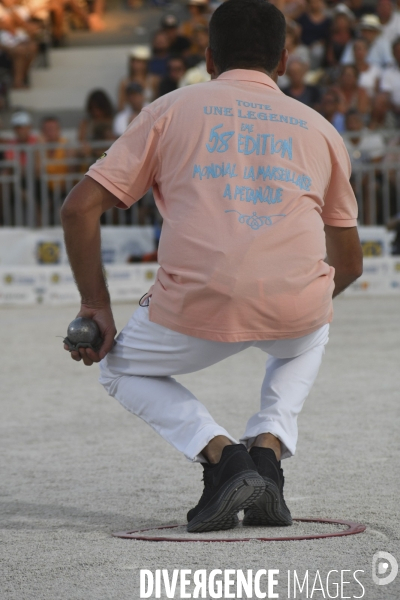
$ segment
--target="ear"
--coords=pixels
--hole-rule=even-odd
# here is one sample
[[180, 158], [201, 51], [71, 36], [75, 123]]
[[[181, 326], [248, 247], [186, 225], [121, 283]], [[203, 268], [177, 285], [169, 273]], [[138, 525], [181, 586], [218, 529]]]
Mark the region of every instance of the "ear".
[[282, 51], [280, 60], [276, 69], [277, 76], [281, 76], [285, 74], [289, 55], [288, 51], [284, 48]]
[[206, 50], [205, 55], [206, 61], [206, 65], [207, 73], [211, 75], [211, 79], [215, 79], [217, 78], [219, 74], [213, 59], [212, 51], [210, 47], [207, 47]]

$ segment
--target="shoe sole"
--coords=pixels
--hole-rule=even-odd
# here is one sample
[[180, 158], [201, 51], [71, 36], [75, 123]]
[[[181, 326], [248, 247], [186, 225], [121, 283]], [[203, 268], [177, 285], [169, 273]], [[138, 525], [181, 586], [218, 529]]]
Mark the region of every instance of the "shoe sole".
[[254, 504], [255, 501], [262, 496], [265, 490], [265, 480], [252, 471], [240, 473], [226, 483], [221, 489], [215, 501], [210, 505], [206, 507], [187, 524], [187, 531], [192, 533], [219, 530], [230, 529], [237, 525], [238, 520], [234, 518], [237, 512]]
[[264, 493], [256, 500], [251, 508], [245, 514], [243, 521], [243, 526], [290, 526], [293, 522], [290, 512], [285, 503], [282, 495], [276, 483], [266, 478], [264, 480], [266, 487]]

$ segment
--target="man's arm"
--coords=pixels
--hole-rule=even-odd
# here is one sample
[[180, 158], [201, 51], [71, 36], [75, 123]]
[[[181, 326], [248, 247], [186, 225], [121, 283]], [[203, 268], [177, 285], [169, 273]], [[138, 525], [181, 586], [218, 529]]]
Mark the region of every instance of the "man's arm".
[[61, 219], [64, 231], [66, 247], [70, 263], [81, 297], [81, 308], [77, 316], [91, 318], [98, 324], [103, 340], [102, 345], [98, 353], [86, 348], [71, 353], [71, 357], [78, 361], [83, 359], [84, 363], [89, 366], [95, 362], [99, 362], [113, 347], [116, 330], [110, 304], [110, 299], [103, 271], [101, 258], [100, 218], [103, 213], [117, 204], [119, 200], [110, 192], [90, 177], [85, 177], [82, 181], [76, 185], [67, 197], [61, 209]]
[[337, 296], [353, 282], [362, 275], [363, 269], [363, 257], [362, 250], [358, 234], [357, 227], [338, 227], [325, 225], [327, 256], [327, 263], [335, 268], [335, 274], [334, 278], [335, 286], [333, 297]]

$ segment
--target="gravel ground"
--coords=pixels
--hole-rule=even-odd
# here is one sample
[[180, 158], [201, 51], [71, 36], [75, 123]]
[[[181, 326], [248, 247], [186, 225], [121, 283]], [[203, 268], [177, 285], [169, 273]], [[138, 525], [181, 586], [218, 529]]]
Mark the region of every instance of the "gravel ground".
[[[400, 487], [399, 350], [399, 298], [341, 298], [335, 301], [336, 314], [321, 372], [300, 418], [300, 436], [297, 456], [284, 462], [286, 498], [294, 517], [337, 518], [366, 524], [366, 532], [353, 536], [303, 541], [212, 543], [180, 543], [125, 540], [112, 537], [111, 532], [184, 523], [187, 509], [196, 503], [201, 493], [201, 467], [188, 463], [141, 421], [126, 412], [97, 384], [97, 369], [73, 363], [63, 351], [61, 337], [76, 312], [74, 308], [39, 307], [0, 310], [2, 340], [0, 449], [2, 460], [0, 495], [1, 542], [0, 600], [134, 600], [139, 599], [139, 570], [208, 569], [278, 569], [278, 598], [366, 598], [370, 600], [400, 600], [400, 574], [390, 585], [374, 585], [371, 568], [374, 552], [385, 551], [400, 559], [399, 494]], [[263, 353], [251, 349], [205, 371], [177, 378], [208, 404], [214, 417], [238, 437], [250, 413], [256, 410], [265, 361]], [[294, 570], [301, 582], [308, 571], [310, 591], [288, 591], [288, 570], [292, 584]], [[337, 527], [297, 524], [291, 530], [307, 533], [337, 531]], [[114, 306], [118, 328], [122, 327], [132, 310], [131, 304]], [[341, 578], [349, 582], [337, 593], [333, 583]], [[271, 529], [261, 528], [262, 537], [271, 535]], [[250, 536], [239, 527], [237, 536]]]

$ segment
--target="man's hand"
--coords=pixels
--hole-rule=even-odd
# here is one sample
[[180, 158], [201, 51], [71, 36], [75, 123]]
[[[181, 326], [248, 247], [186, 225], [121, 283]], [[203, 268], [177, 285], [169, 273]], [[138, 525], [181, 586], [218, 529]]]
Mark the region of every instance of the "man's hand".
[[[109, 304], [104, 306], [92, 307], [82, 304], [81, 309], [76, 317], [82, 317], [89, 318], [96, 322], [100, 330], [101, 336], [103, 341], [100, 349], [96, 352], [88, 348], [82, 348], [71, 352], [71, 358], [76, 361], [82, 360], [86, 366], [91, 366], [94, 362], [97, 363], [105, 357], [114, 345], [114, 339], [116, 332], [111, 306]], [[68, 346], [64, 345], [64, 349], [68, 350]]]
[[95, 362], [99, 362], [113, 347], [116, 330], [110, 304], [110, 299], [106, 283], [101, 260], [100, 218], [103, 213], [117, 204], [118, 200], [113, 194], [89, 177], [86, 177], [70, 192], [62, 207], [61, 214], [66, 246], [70, 264], [74, 274], [81, 297], [81, 309], [77, 316], [93, 319], [99, 327], [103, 342], [99, 352], [84, 348], [71, 352], [71, 357], [77, 361], [82, 359], [85, 365], [90, 366]]

